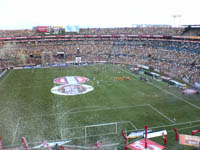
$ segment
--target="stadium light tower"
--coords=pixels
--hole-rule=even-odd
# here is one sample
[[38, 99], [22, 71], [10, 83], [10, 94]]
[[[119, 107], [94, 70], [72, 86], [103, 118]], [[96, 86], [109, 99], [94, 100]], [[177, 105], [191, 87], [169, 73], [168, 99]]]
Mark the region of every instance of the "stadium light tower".
[[174, 27], [176, 27], [176, 19], [178, 19], [178, 22], [177, 27], [179, 27], [181, 22], [181, 18], [182, 16], [183, 15], [177, 14], [171, 16], [174, 18]]

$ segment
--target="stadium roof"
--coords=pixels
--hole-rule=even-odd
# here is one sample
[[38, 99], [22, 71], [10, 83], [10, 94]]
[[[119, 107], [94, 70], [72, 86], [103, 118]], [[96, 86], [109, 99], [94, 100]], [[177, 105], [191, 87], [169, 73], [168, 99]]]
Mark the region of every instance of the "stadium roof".
[[181, 25], [184, 26], [192, 28], [200, 28], [200, 24], [198, 25]]

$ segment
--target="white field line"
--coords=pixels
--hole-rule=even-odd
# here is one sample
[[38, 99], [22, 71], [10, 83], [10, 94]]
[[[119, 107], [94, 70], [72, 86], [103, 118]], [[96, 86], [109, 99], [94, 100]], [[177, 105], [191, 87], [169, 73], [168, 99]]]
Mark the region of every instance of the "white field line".
[[186, 100], [168, 91], [161, 88], [160, 87], [148, 82], [148, 84], [149, 84], [155, 87], [168, 94], [173, 96], [186, 103], [200, 110], [200, 107], [194, 104], [193, 104]]
[[[52, 72], [51, 71], [52, 75], [54, 73], [61, 73], [61, 71], [51, 70]], [[45, 69], [50, 69], [48, 68], [32, 68], [36, 71], [38, 69], [44, 70]], [[32, 69], [23, 69], [30, 73], [31, 72], [33, 72]], [[43, 71], [39, 72], [38, 70], [37, 74], [44, 74], [44, 72]], [[54, 67], [54, 69], [55, 69], [55, 68]], [[62, 69], [62, 71], [63, 71], [63, 70]]]
[[16, 127], [13, 133], [13, 135], [12, 146], [14, 144], [17, 133], [17, 131], [19, 127], [20, 121], [21, 118], [19, 117], [17, 121]]
[[63, 134], [63, 128], [61, 128], [60, 131], [61, 139], [63, 140], [64, 139]]
[[[14, 90], [22, 89], [33, 88], [40, 88], [51, 87], [53, 86], [47, 85], [39, 85], [35, 86], [19, 86], [11, 89]], [[100, 84], [101, 82], [106, 83], [110, 83], [117, 84], [117, 81], [101, 81]], [[96, 83], [94, 80], [93, 83]], [[41, 80], [42, 80], [42, 79], [41, 78]], [[37, 81], [38, 81], [38, 80], [37, 79]]]
[[3, 107], [2, 109], [0, 106], [1, 111], [0, 112], [1, 115], [4, 111], [5, 113], [5, 110], [8, 108]]
[[[52, 116], [64, 114], [74, 114], [87, 112], [98, 111], [112, 110], [121, 109], [129, 108], [142, 107], [147, 106], [147, 104], [143, 104], [143, 105], [126, 106], [118, 107], [109, 107], [111, 108], [107, 107], [96, 109], [86, 110], [71, 112], [75, 110], [75, 109], [67, 111], [67, 112], [56, 113], [50, 114], [39, 115], [25, 116], [21, 116], [21, 118], [30, 117], [37, 117], [48, 116]], [[86, 107], [81, 107], [84, 108]]]
[[172, 123], [173, 123], [175, 122], [161, 112], [154, 107], [150, 104], [147, 104], [148, 106], [158, 113], [163, 117]]
[[42, 86], [44, 85], [42, 85], [38, 86], [40, 85], [37, 86], [26, 86], [28, 87], [24, 86], [21, 86], [13, 88], [11, 89], [14, 90], [24, 89], [33, 88], [48, 88], [53, 86], [47, 85]]
[[[122, 109], [129, 108], [142, 107], [147, 105], [145, 104], [140, 105], [128, 106], [114, 107], [105, 107], [102, 109], [90, 110], [81, 111], [69, 112], [70, 114], [74, 114], [83, 112], [87, 112], [88, 111], [88, 112], [93, 111], [98, 111], [109, 110]], [[75, 111], [73, 110], [75, 109], [71, 110], [71, 111]], [[85, 108], [84, 106], [83, 108]]]
[[11, 73], [13, 70], [11, 70], [4, 79], [0, 82], [0, 86], [1, 86]]
[[[79, 149], [84, 150], [82, 149], [87, 150], [96, 150], [96, 146], [93, 146], [89, 147], [85, 146], [71, 145], [65, 145], [65, 146], [70, 148], [71, 149]], [[113, 143], [111, 144], [107, 144], [103, 145], [102, 143], [101, 148], [104, 149], [110, 149], [110, 147], [114, 147], [115, 146], [116, 147], [117, 145], [117, 147], [121, 144], [119, 143]]]
[[[189, 102], [181, 97], [178, 96], [168, 91], [163, 89], [160, 87], [148, 82], [146, 82], [146, 83], [151, 85], [156, 88], [168, 94], [173, 96], [186, 103], [200, 110], [200, 107]], [[131, 73], [127, 71], [120, 68], [118, 68], [118, 69], [127, 73], [137, 78], [138, 80], [138, 77]], [[115, 67], [117, 68], [116, 65]]]
[[131, 126], [136, 130], [137, 130], [137, 127], [130, 121], [128, 121]]
[[32, 68], [32, 74], [34, 72], [34, 68]]
[[[174, 126], [175, 127], [176, 125], [176, 127], [180, 125], [182, 125], [196, 123], [200, 122], [200, 120], [194, 120], [192, 121], [184, 122], [173, 124], [168, 124], [159, 126], [149, 127], [151, 129], [157, 129], [169, 127], [173, 127]], [[137, 131], [140, 130], [144, 130], [144, 128], [139, 128], [141, 129], [133, 130], [129, 130], [125, 132]], [[200, 125], [199, 124], [199, 126], [200, 126]]]
[[132, 76], [133, 76], [138, 79], [138, 77], [132, 73], [120, 68], [115, 66], [116, 65], [112, 65], [119, 70], [120, 70], [129, 74]]
[[[178, 128], [178, 131], [188, 129], [192, 128], [199, 127], [200, 125], [193, 125], [195, 126], [191, 126], [182, 128]], [[174, 132], [174, 130], [169, 130], [171, 131], [167, 131], [170, 132]]]
[[130, 121], [121, 121], [119, 122], [113, 122], [98, 124], [92, 125], [80, 126], [68, 128], [62, 128], [62, 130], [67, 130], [78, 129], [85, 128], [83, 129], [93, 127], [97, 126], [98, 128], [98, 126], [109, 125], [121, 124], [125, 124], [126, 123], [127, 124], [128, 123], [129, 125]]

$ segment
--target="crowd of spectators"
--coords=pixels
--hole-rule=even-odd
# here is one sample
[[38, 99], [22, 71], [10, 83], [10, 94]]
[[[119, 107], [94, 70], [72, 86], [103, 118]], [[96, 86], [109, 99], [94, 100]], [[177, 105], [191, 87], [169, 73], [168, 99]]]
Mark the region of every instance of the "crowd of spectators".
[[131, 27], [127, 28], [81, 28], [79, 32], [81, 34], [99, 34], [97, 35], [103, 34], [107, 34], [111, 35], [118, 34], [129, 34], [136, 35], [140, 34], [145, 35], [171, 35], [169, 36], [176, 35], [181, 35], [184, 30], [184, 28], [180, 28], [164, 27]]
[[[82, 61], [100, 61], [119, 62], [134, 65], [140, 64], [141, 65], [145, 65], [158, 70], [162, 73], [167, 74], [173, 78], [186, 79], [191, 82], [195, 81], [196, 79], [200, 77], [200, 71], [198, 67], [200, 66], [200, 44], [196, 43], [168, 41], [147, 40], [143, 39], [144, 40], [105, 40], [107, 41], [101, 40], [97, 41], [93, 40], [77, 41], [68, 41], [46, 42], [39, 42], [11, 44], [5, 43], [0, 45], [0, 51], [6, 53], [1, 53], [0, 58], [0, 68], [9, 67], [13, 65], [36, 64], [42, 64], [42, 55], [52, 55], [52, 62], [47, 63], [65, 63], [71, 61], [75, 61], [76, 53], [78, 47], [80, 50], [80, 54], [82, 58]], [[65, 55], [65, 57], [61, 59], [58, 54], [62, 51]]]
[[[128, 27], [126, 28], [80, 28], [79, 32], [76, 34], [98, 34], [96, 35], [103, 34], [107, 34], [111, 35], [120, 34], [129, 34], [136, 35], [140, 34], [147, 35], [181, 35], [184, 30], [184, 28], [180, 28], [164, 27]], [[31, 36], [35, 36], [40, 34], [38, 33], [33, 30], [29, 29], [24, 29], [26, 30], [0, 30], [0, 38], [3, 37], [18, 37]]]
[[37, 35], [33, 30], [29, 29], [24, 29], [26, 30], [0, 30], [0, 38], [3, 37], [19, 37], [30, 36]]
[[[183, 79], [184, 78], [188, 80], [192, 83], [193, 82], [197, 79], [200, 78], [200, 68], [197, 67], [200, 65], [200, 45], [198, 44], [191, 43], [171, 42], [165, 41], [167, 42], [153, 41], [140, 41], [138, 42], [134, 41], [130, 41], [132, 42], [127, 42], [126, 44], [118, 42], [117, 45], [114, 50], [112, 55], [114, 61], [117, 54], [119, 56], [117, 61], [126, 62], [132, 65], [136, 65], [139, 64], [147, 66], [149, 66], [154, 69], [158, 70], [162, 73], [166, 74], [173, 78]], [[191, 48], [193, 48], [193, 51], [191, 51]], [[126, 55], [123, 54], [128, 54]]]

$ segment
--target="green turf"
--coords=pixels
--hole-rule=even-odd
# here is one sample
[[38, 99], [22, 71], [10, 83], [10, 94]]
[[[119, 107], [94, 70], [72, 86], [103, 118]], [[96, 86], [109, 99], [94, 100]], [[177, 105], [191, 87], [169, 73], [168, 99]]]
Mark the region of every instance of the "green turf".
[[[20, 137], [25, 136], [29, 143], [40, 143], [46, 140], [51, 141], [58, 141], [64, 139], [73, 139], [71, 144], [82, 145], [86, 144], [84, 138], [85, 134], [85, 126], [99, 124], [118, 122], [117, 132], [115, 125], [87, 128], [87, 145], [92, 145], [95, 141], [99, 140], [106, 144], [120, 142], [123, 148], [123, 139], [120, 133], [122, 129], [129, 133], [136, 130], [142, 129], [146, 124], [155, 131], [164, 128], [168, 130], [168, 144], [166, 149], [170, 150], [177, 149], [179, 150], [188, 149], [188, 147], [179, 145], [175, 140], [173, 128], [180, 129], [180, 133], [191, 134], [192, 129], [200, 129], [200, 97], [195, 95], [193, 96], [186, 96], [182, 95], [180, 89], [174, 88], [169, 88], [165, 83], [156, 81], [150, 82], [139, 81], [138, 76], [133, 74], [125, 67], [110, 65], [92, 65], [90, 66], [74, 66], [40, 69], [34, 69], [14, 70], [10, 71], [0, 79], [0, 133], [4, 146], [13, 145], [21, 145]], [[51, 94], [50, 89], [54, 86], [53, 81], [56, 77], [71, 76], [85, 76], [91, 80], [87, 84], [94, 86], [94, 91], [83, 95], [71, 96], [62, 96]], [[130, 76], [132, 80], [126, 81], [117, 81], [113, 78], [123, 76]], [[160, 137], [154, 140], [162, 145], [162, 138]], [[172, 121], [176, 117], [176, 124]], [[101, 82], [98, 85], [97, 80]], [[93, 79], [95, 76], [95, 82]]]

